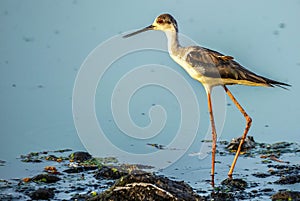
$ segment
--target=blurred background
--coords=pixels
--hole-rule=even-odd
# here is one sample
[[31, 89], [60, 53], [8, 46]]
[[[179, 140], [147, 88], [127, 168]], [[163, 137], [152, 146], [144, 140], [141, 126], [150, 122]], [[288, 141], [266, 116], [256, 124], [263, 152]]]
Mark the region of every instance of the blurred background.
[[[33, 151], [50, 150], [68, 148], [75, 150], [85, 150], [77, 134], [74, 124], [72, 112], [72, 94], [76, 76], [85, 58], [97, 46], [111, 37], [150, 25], [156, 16], [162, 13], [171, 13], [177, 20], [180, 32], [188, 36], [202, 46], [219, 51], [226, 55], [232, 55], [239, 62], [250, 70], [266, 77], [291, 84], [290, 91], [277, 88], [264, 88], [240, 86], [233, 86], [229, 88], [253, 119], [253, 125], [249, 133], [258, 141], [270, 143], [280, 141], [299, 142], [300, 88], [300, 37], [300, 0], [294, 0], [287, 2], [276, 0], [243, 2], [235, 0], [225, 2], [215, 1], [137, 1], [81, 1], [77, 0], [61, 1], [56, 0], [34, 1], [0, 0], [0, 126], [0, 160], [6, 161], [6, 165], [0, 168], [0, 178], [21, 176], [21, 169], [14, 166], [19, 155]], [[226, 119], [221, 138], [227, 140], [241, 135], [244, 128], [244, 118], [228, 99], [226, 107]], [[203, 139], [209, 123], [205, 91], [201, 85], [184, 75], [193, 87], [201, 105], [201, 121], [205, 122], [198, 132], [194, 145]], [[132, 111], [133, 119], [145, 126], [149, 120], [146, 115], [149, 108], [142, 108], [138, 103], [150, 99], [142, 95], [134, 101], [139, 105], [136, 109], [133, 102]], [[186, 73], [165, 54], [149, 53], [148, 63], [153, 59], [158, 59], [157, 63], [166, 64], [182, 74]], [[164, 98], [154, 100], [167, 104], [173, 97], [169, 95]], [[157, 93], [163, 97], [164, 91], [151, 90], [147, 92], [152, 97]], [[167, 111], [178, 121], [178, 116], [172, 114], [177, 112], [170, 107]], [[121, 66], [130, 64], [130, 58], [128, 62], [115, 64]], [[171, 137], [175, 126], [171, 126], [169, 132]], [[96, 108], [101, 111], [100, 105]]]

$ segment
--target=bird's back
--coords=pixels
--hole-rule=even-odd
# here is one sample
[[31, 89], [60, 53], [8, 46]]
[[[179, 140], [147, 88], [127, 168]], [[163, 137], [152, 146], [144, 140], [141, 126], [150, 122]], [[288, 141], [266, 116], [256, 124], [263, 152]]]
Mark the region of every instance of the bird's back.
[[[252, 72], [248, 70], [235, 61], [233, 57], [224, 55], [216, 51], [201, 47], [197, 46], [188, 47], [182, 48], [180, 52], [185, 53], [180, 55], [176, 58], [172, 57], [175, 61], [185, 68], [185, 69], [193, 78], [205, 84], [216, 85], [225, 85], [240, 84], [254, 86], [272, 86], [277, 85], [290, 86], [290, 85], [263, 77]], [[205, 82], [211, 82], [209, 83], [204, 83]]]

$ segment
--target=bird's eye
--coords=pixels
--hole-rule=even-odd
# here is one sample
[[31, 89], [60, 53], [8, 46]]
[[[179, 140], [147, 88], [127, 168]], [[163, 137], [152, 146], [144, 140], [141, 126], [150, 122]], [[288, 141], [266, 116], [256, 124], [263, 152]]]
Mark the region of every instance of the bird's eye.
[[162, 19], [158, 19], [157, 22], [158, 24], [162, 24], [163, 22], [163, 20]]

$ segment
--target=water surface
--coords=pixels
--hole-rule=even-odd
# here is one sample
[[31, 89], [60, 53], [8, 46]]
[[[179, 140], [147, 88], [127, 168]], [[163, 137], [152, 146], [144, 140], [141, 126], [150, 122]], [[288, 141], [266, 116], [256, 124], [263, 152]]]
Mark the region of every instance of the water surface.
[[[72, 111], [72, 94], [76, 76], [83, 61], [92, 50], [105, 40], [122, 33], [149, 25], [157, 15], [166, 12], [171, 13], [178, 21], [180, 31], [201, 45], [232, 56], [244, 66], [259, 74], [291, 84], [292, 88], [288, 91], [277, 88], [262, 88], [238, 86], [229, 87], [254, 120], [250, 133], [256, 140], [265, 142], [288, 141], [299, 141], [299, 133], [298, 118], [300, 109], [299, 104], [300, 43], [298, 39], [300, 29], [298, 25], [300, 2], [295, 0], [288, 3], [280, 1], [256, 1], [246, 2], [232, 1], [228, 3], [197, 1], [184, 2], [176, 1], [172, 3], [156, 1], [131, 3], [112, 1], [106, 3], [78, 1], [27, 1], [1, 0], [0, 5], [0, 22], [1, 26], [0, 39], [0, 88], [1, 96], [0, 109], [1, 113], [0, 118], [1, 124], [0, 159], [6, 161], [5, 167], [0, 167], [0, 178], [20, 177], [24, 175], [14, 159], [24, 152], [70, 148], [77, 150], [85, 149], [78, 136], [74, 125]], [[140, 126], [147, 126], [149, 122], [149, 110], [155, 105], [161, 105], [167, 113], [166, 127], [162, 131], [157, 139], [148, 142], [166, 144], [171, 142], [180, 120], [179, 105], [174, 96], [165, 89], [154, 86], [147, 86], [134, 95], [130, 104], [130, 114], [134, 122]], [[188, 77], [182, 69], [169, 58], [167, 52], [147, 51], [130, 55], [119, 60], [112, 66], [116, 73], [124, 73], [135, 66], [152, 63], [166, 65], [181, 74], [192, 87], [199, 102], [200, 114], [200, 122], [197, 136], [186, 154], [199, 151], [200, 141], [205, 137], [209, 125], [205, 92], [201, 85]], [[103, 99], [100, 93], [110, 94], [116, 80], [113, 72], [104, 82], [106, 87], [98, 86], [95, 98], [96, 102], [97, 117], [110, 135], [110, 140], [127, 150], [141, 153], [154, 152], [151, 148], [127, 137], [122, 139], [118, 135], [119, 131], [105, 105], [110, 103], [106, 95]], [[229, 139], [241, 135], [244, 127], [244, 118], [229, 100], [226, 103], [226, 118], [223, 130], [220, 134], [222, 139]], [[210, 168], [202, 162], [198, 169]], [[174, 165], [187, 163], [183, 159]]]

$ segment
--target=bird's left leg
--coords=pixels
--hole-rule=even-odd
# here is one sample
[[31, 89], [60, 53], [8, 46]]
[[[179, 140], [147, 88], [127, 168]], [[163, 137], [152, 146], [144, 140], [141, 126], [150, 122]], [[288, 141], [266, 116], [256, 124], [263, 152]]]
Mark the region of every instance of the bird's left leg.
[[232, 178], [232, 174], [234, 170], [235, 165], [241, 151], [242, 146], [244, 142], [248, 132], [251, 126], [252, 120], [251, 118], [242, 107], [235, 98], [225, 85], [223, 86], [227, 94], [236, 106], [244, 116], [246, 120], [246, 126], [243, 134], [241, 138], [239, 146], [233, 161], [229, 171], [228, 174], [229, 178]]
[[212, 179], [211, 183], [214, 188], [214, 182], [215, 166], [215, 162], [216, 146], [217, 136], [215, 126], [214, 117], [212, 108], [212, 104], [210, 90], [207, 93], [208, 103], [208, 107], [210, 116], [210, 120], [212, 129], [212, 162], [211, 175]]

